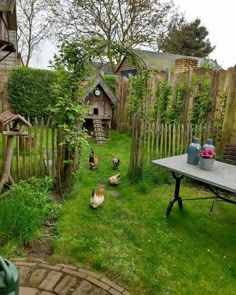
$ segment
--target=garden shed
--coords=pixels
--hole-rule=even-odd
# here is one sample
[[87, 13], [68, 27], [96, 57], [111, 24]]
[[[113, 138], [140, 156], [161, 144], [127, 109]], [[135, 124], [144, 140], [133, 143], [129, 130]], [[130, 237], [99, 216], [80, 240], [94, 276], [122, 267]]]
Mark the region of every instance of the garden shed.
[[85, 118], [84, 126], [88, 131], [90, 135], [95, 137], [98, 144], [106, 143], [108, 136], [108, 131], [111, 127], [112, 120], [113, 116], [113, 111], [117, 104], [118, 100], [101, 75], [97, 74], [95, 81], [93, 85], [92, 89], [86, 97], [85, 102], [88, 107], [88, 112]]

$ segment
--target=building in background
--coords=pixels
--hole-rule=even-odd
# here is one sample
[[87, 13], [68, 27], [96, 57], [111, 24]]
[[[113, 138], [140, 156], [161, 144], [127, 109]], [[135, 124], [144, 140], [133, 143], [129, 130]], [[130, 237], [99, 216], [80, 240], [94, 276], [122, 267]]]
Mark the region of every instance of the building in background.
[[12, 69], [17, 65], [19, 65], [21, 60], [18, 55], [17, 44], [17, 30], [16, 7], [16, 0], [1, 0], [0, 3], [0, 113], [4, 111], [9, 109], [7, 89], [8, 82], [10, 75]]
[[[197, 57], [187, 56], [175, 54], [156, 52], [145, 50], [136, 50], [134, 51], [139, 59], [143, 62], [142, 63], [148, 70], [165, 71], [172, 71], [183, 72], [192, 69], [200, 67], [205, 67], [221, 69], [221, 67], [214, 60], [210, 59]], [[137, 75], [137, 67], [130, 62], [127, 56], [125, 56], [119, 65], [116, 70], [116, 74], [122, 76]]]

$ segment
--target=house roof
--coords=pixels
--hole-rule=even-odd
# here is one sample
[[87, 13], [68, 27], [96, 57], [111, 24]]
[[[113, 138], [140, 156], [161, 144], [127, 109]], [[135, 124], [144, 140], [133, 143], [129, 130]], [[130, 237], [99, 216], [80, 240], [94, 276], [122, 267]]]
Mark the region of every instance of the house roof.
[[[207, 58], [189, 56], [176, 54], [166, 53], [157, 52], [145, 50], [139, 50], [137, 49], [133, 51], [142, 59], [142, 60], [146, 66], [146, 67], [150, 69], [165, 70], [171, 69], [175, 67], [175, 63], [176, 59], [183, 58], [189, 58], [198, 60], [198, 64], [199, 66], [205, 62], [207, 61], [210, 65], [216, 68], [221, 68], [217, 63], [217, 62], [211, 59], [205, 59]], [[124, 57], [121, 62], [119, 66], [117, 68], [116, 72], [118, 71], [124, 61], [126, 57]]]
[[12, 12], [15, 6], [16, 0], [1, 0], [0, 7], [0, 11], [10, 11]]
[[113, 105], [116, 106], [118, 102], [118, 101], [117, 97], [113, 94], [112, 90], [111, 90], [103, 78], [101, 74], [97, 73], [95, 80], [94, 78], [94, 83], [91, 83], [93, 84], [89, 86], [89, 93], [91, 93], [99, 84], [104, 91], [110, 100]]

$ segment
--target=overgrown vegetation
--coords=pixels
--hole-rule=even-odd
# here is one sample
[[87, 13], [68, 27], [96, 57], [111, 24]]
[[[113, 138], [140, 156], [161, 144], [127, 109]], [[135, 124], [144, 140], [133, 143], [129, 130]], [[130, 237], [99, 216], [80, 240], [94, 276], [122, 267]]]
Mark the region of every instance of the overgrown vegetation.
[[49, 222], [53, 221], [58, 217], [60, 210], [60, 205], [55, 204], [52, 197], [49, 194], [49, 190], [52, 185], [52, 180], [48, 176], [43, 179], [31, 178], [20, 182], [12, 186], [8, 194], [4, 199], [0, 201], [0, 244], [6, 249], [11, 242], [19, 248], [36, 239], [42, 238], [41, 231], [42, 226]]
[[13, 70], [9, 84], [9, 99], [14, 112], [21, 114], [27, 118], [34, 119], [35, 117], [42, 118], [48, 118], [49, 115], [48, 106], [55, 103], [55, 100], [52, 94], [52, 86], [55, 81], [56, 77], [54, 72], [48, 70], [34, 69], [23, 67], [18, 67]]
[[114, 75], [104, 75], [104, 77], [103, 77], [106, 82], [111, 90], [112, 90], [113, 93], [116, 94], [116, 83], [117, 77]]

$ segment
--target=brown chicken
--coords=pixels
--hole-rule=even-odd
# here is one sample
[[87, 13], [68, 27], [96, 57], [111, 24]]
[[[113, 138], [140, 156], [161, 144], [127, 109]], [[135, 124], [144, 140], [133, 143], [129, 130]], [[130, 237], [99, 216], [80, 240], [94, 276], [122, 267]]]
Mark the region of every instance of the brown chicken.
[[96, 192], [95, 187], [92, 192], [92, 194], [90, 200], [90, 206], [95, 209], [102, 205], [102, 204], [104, 201], [104, 188], [100, 188], [96, 194]]
[[95, 156], [94, 153], [93, 149], [91, 147], [91, 151], [89, 157], [89, 165], [90, 169], [95, 169], [97, 167], [99, 159], [98, 156]]

